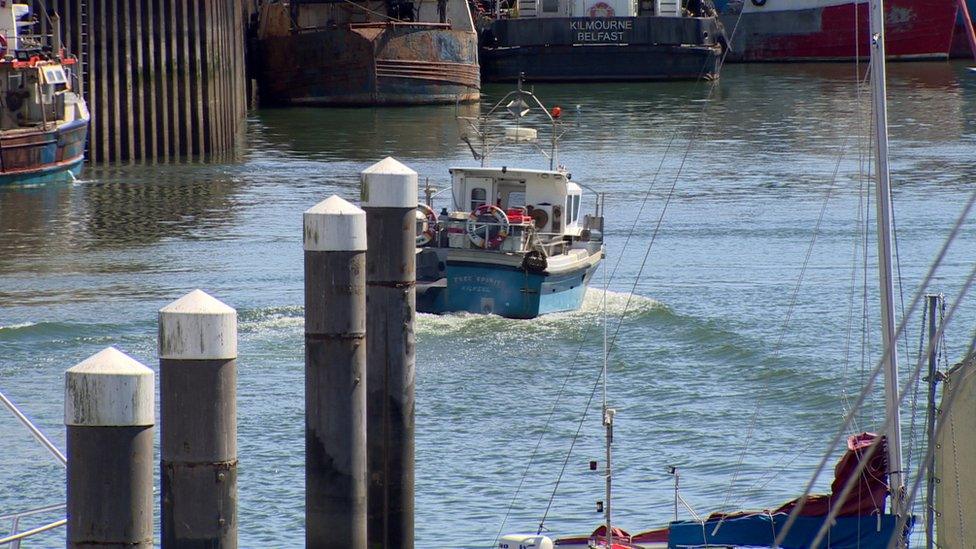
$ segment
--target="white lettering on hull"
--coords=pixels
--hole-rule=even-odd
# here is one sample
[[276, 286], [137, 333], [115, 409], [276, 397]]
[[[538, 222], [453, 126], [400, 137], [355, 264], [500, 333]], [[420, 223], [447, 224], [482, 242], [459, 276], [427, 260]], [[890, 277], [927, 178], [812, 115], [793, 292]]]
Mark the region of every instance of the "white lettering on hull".
[[575, 43], [614, 43], [625, 42], [627, 33], [633, 29], [633, 20], [606, 19], [599, 19], [583, 20], [578, 19], [570, 21], [570, 30], [575, 31]]

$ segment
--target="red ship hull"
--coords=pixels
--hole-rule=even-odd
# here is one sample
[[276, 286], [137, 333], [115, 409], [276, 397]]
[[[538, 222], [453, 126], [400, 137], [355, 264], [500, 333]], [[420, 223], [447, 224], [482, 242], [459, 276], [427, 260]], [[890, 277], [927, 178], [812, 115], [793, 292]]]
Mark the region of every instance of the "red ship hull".
[[[768, 0], [755, 7], [753, 0], [720, 6], [727, 36], [731, 36], [729, 61], [840, 61], [869, 57], [869, 5], [865, 2], [856, 4], [835, 0], [802, 0], [796, 3], [785, 0]], [[946, 59], [951, 49], [958, 5], [955, 0], [890, 0], [885, 4], [886, 22], [886, 51], [889, 59]]]

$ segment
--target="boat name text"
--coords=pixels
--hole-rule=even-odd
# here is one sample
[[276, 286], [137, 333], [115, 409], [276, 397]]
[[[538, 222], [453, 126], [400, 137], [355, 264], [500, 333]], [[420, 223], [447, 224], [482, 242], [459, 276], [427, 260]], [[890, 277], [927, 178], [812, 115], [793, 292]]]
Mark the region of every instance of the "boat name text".
[[591, 42], [620, 42], [624, 40], [627, 32], [631, 31], [634, 23], [630, 20], [604, 19], [592, 19], [590, 20], [574, 20], [570, 21], [570, 30], [575, 32], [575, 42], [580, 43]]

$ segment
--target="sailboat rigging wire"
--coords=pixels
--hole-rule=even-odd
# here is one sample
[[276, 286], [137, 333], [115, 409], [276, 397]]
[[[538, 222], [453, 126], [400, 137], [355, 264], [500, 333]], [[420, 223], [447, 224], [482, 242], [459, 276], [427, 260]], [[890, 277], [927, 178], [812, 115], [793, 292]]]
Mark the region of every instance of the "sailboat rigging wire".
[[[947, 314], [944, 323], [938, 327], [937, 332], [931, 338], [925, 354], [921, 356], [908, 382], [909, 386], [920, 375], [924, 362], [923, 358], [931, 351], [932, 345], [944, 335], [945, 325], [949, 323], [958, 307], [976, 279], [976, 266], [974, 266], [960, 291], [959, 296]], [[846, 484], [839, 497], [839, 503], [828, 515], [812, 545], [816, 547], [836, 515], [853, 485], [855, 480], [861, 473], [873, 454], [879, 438], [874, 441], [863, 459], [858, 465], [853, 474]], [[914, 480], [910, 496], [907, 500], [910, 508], [931, 459], [931, 455], [934, 451], [934, 445], [931, 445], [919, 473]], [[897, 525], [894, 532], [902, 532], [906, 528], [909, 513], [904, 513], [897, 518]], [[951, 392], [944, 406], [945, 411], [950, 409], [954, 394]], [[899, 393], [899, 405], [906, 395], [907, 391]], [[936, 430], [936, 440], [940, 431], [944, 423], [940, 423]], [[893, 537], [889, 542], [889, 549], [895, 546]], [[922, 295], [921, 289], [917, 295]]]
[[[613, 336], [607, 347], [606, 356], [611, 352], [630, 305], [655, 239], [681, 173], [696, 137], [702, 127], [709, 102], [718, 84], [718, 78], [711, 82], [700, 112], [700, 120], [692, 134], [656, 225], [639, 270], [635, 278], [624, 307], [620, 314]], [[586, 418], [600, 380], [599, 376], [593, 387], [559, 473], [545, 511], [538, 528], [538, 533], [542, 532], [570, 458]], [[657, 178], [667, 154], [678, 132], [674, 131], [656, 172], [643, 198], [639, 212], [625, 240], [625, 244], [610, 276], [612, 281], [620, 264], [626, 247], [635, 231], [645, 204], [650, 194], [650, 190]], [[728, 42], [731, 43], [742, 16], [741, 11], [737, 18]], [[729, 50], [725, 49], [719, 63], [719, 68], [723, 66]], [[588, 325], [584, 330], [582, 339], [584, 341], [589, 329]], [[583, 346], [582, 342], [576, 353], [577, 358]]]
[[[775, 357], [779, 356], [792, 319], [800, 289], [806, 273], [834, 187], [848, 142], [846, 137], [840, 150], [814, 229], [803, 260], [799, 275], [793, 289], [787, 311], [778, 340], [770, 353]], [[724, 512], [728, 506], [745, 457], [749, 450], [755, 429], [758, 424], [759, 413], [762, 399], [756, 397], [756, 403], [750, 421], [743, 446], [732, 474], [720, 512]], [[767, 377], [758, 391], [761, 397], [768, 390], [769, 382]], [[726, 517], [724, 513], [716, 525], [713, 534], [723, 525]]]
[[[914, 385], [910, 409], [909, 438], [908, 445], [908, 449], [905, 461], [905, 468], [906, 474], [911, 472], [911, 468], [912, 460], [916, 451], [916, 447], [919, 443], [916, 434], [916, 425], [918, 406], [918, 400], [922, 378], [920, 376]], [[919, 341], [917, 355], [919, 361], [925, 350], [925, 336], [928, 317], [929, 307], [923, 307], [919, 335]]]
[[[889, 346], [883, 350], [882, 356], [870, 374], [852, 410], [847, 415], [843, 424], [829, 444], [797, 504], [792, 511], [783, 529], [774, 542], [774, 546], [779, 546], [803, 509], [816, 481], [822, 473], [828, 461], [831, 457], [852, 424], [855, 413], [861, 408], [883, 368], [893, 347]], [[970, 196], [960, 214], [957, 218], [948, 236], [919, 286], [921, 288], [926, 288], [933, 278], [937, 269], [942, 263], [952, 243], [958, 235], [976, 201], [976, 190]], [[913, 315], [924, 293], [920, 291], [914, 295], [906, 315], [896, 329], [896, 340], [905, 328], [908, 315]], [[951, 314], [955, 309], [955, 305], [945, 319], [947, 323], [951, 318]], [[850, 478], [857, 478], [857, 473]], [[863, 468], [863, 464], [858, 467]]]
[[[850, 477], [845, 484], [836, 501], [820, 528], [811, 546], [817, 547], [838, 514], [851, 491], [879, 446], [881, 438], [879, 437], [872, 442]], [[906, 386], [906, 391], [899, 392], [898, 399], [898, 405], [902, 402], [907, 394], [907, 389], [920, 374], [924, 362], [923, 357], [931, 351], [931, 345], [940, 338], [944, 331], [945, 326], [951, 319], [960, 303], [971, 287], [976, 276], [976, 266], [974, 266], [960, 291], [959, 299], [955, 302], [947, 314], [945, 324], [939, 326], [937, 333], [931, 339], [925, 354], [921, 356]], [[907, 508], [911, 509], [911, 502], [929, 464], [925, 463], [916, 476], [908, 503]], [[910, 513], [903, 513], [897, 517], [897, 525], [894, 532], [903, 532], [907, 523], [907, 519]], [[891, 410], [886, 415], [884, 426], [889, 424]], [[784, 527], [784, 538], [791, 524], [789, 520]], [[894, 536], [887, 546], [891, 549], [896, 538]], [[923, 290], [919, 290], [915, 297], [923, 296]], [[907, 323], [903, 320], [899, 327], [900, 331]], [[868, 388], [862, 391], [862, 396], [866, 396]], [[883, 359], [880, 364], [885, 364]]]
[[[929, 350], [933, 343], [944, 336], [944, 327], [951, 319], [956, 309], [976, 278], [976, 266], [974, 266], [958, 298], [954, 302], [945, 317], [945, 321], [939, 327], [929, 344]], [[919, 472], [912, 484], [912, 488], [908, 495], [908, 501], [914, 501], [921, 483], [931, 464], [935, 449], [935, 442], [930, 442], [922, 465]], [[944, 416], [952, 409], [958, 391], [950, 391], [942, 404], [941, 411]], [[951, 422], [942, 421], [937, 423], [933, 439], [937, 441], [946, 423], [950, 423], [950, 429], [954, 428]], [[904, 528], [907, 523], [907, 516], [899, 517], [898, 528]], [[976, 356], [970, 354], [961, 362], [965, 363], [976, 360]], [[913, 375], [919, 375], [921, 370], [922, 362], [921, 360]], [[976, 345], [976, 336], [970, 342], [970, 346]], [[960, 525], [965, 524], [960, 518]], [[961, 512], [961, 504], [957, 507]]]
[[[645, 253], [643, 261], [619, 318], [612, 340], [606, 348], [605, 357], [609, 355], [630, 305], [636, 286], [639, 281], [668, 204], [698, 131], [693, 131], [675, 179], [668, 194], [666, 202]], [[589, 329], [587, 325], [581, 337], [581, 344], [577, 349], [570, 369], [555, 399], [539, 439], [530, 457], [529, 463], [524, 472], [495, 540], [493, 547], [505, 525], [527, 475], [529, 469], [534, 460], [555, 411], [555, 406], [567, 385], [572, 373], [575, 369]], [[614, 279], [627, 247], [638, 225], [644, 208], [673, 143], [679, 132], [675, 131], [670, 138], [654, 175], [645, 192], [631, 228], [627, 235], [619, 256], [610, 275], [610, 280]], [[593, 387], [568, 451], [559, 473], [545, 511], [538, 527], [538, 533], [542, 532], [573, 450], [577, 441], [600, 380], [599, 377]], [[700, 122], [696, 127], [701, 128], [709, 102], [717, 86], [718, 79], [714, 79], [711, 83], [700, 113]], [[731, 43], [742, 16], [740, 11], [727, 42]], [[719, 63], [719, 68], [723, 67], [729, 50], [725, 49]], [[605, 294], [609, 286], [609, 281], [606, 282]], [[698, 79], [703, 78], [701, 72]]]
[[[865, 262], [864, 267], [864, 274], [866, 278], [867, 268], [866, 260], [867, 254], [867, 231], [868, 215], [862, 215], [869, 207], [870, 194], [864, 175], [865, 158], [870, 159], [870, 155], [865, 155], [864, 147], [858, 147], [858, 202], [855, 234], [853, 240], [853, 246], [851, 264], [851, 274], [849, 294], [847, 332], [845, 342], [843, 376], [845, 382], [850, 378], [849, 369], [851, 362], [851, 343], [853, 339], [854, 325], [855, 298], [857, 286], [858, 260], [860, 256], [862, 238], [864, 242], [863, 250]], [[858, 138], [857, 142], [861, 144], [864, 133], [861, 98], [861, 88], [867, 80], [867, 72], [864, 80], [860, 80], [860, 73], [855, 70], [855, 118], [858, 122], [856, 134]], [[842, 388], [842, 397], [845, 414], [850, 408], [850, 397], [845, 383]], [[862, 318], [863, 309], [866, 305], [866, 295], [862, 299]], [[853, 428], [857, 429], [856, 420]], [[862, 332], [865, 327], [862, 323]]]
[[[553, 417], [558, 403], [579, 363], [579, 358], [585, 343], [590, 328], [587, 324], [580, 338], [580, 343], [575, 352], [570, 368], [565, 377], [562, 385], [557, 393], [538, 440], [535, 446], [498, 532], [492, 545], [494, 548], [505, 526], [530, 469], [533, 463]], [[637, 213], [631, 227], [628, 232], [614, 267], [609, 276], [609, 280], [614, 280], [623, 258], [627, 247], [638, 226], [644, 209], [670, 150], [679, 132], [675, 131], [671, 136], [652, 179], [646, 189]], [[557, 490], [590, 405], [593, 395], [591, 394], [563, 465], [559, 474], [552, 494], [543, 517], [539, 524], [537, 533], [541, 534]], [[628, 311], [626, 305], [620, 317], [621, 321]], [[714, 88], [714, 83], [708, 94], [709, 98]], [[609, 288], [609, 281], [607, 281], [605, 291]]]

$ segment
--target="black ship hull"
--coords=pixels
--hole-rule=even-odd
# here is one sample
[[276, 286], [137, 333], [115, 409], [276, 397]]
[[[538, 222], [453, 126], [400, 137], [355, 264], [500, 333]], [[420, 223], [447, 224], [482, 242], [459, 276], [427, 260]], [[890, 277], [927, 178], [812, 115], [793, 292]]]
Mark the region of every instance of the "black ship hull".
[[710, 79], [718, 76], [722, 50], [723, 37], [720, 23], [714, 18], [637, 17], [623, 18], [549, 18], [497, 20], [481, 32], [479, 53], [483, 81], [516, 81], [523, 74], [526, 81], [654, 81]]

